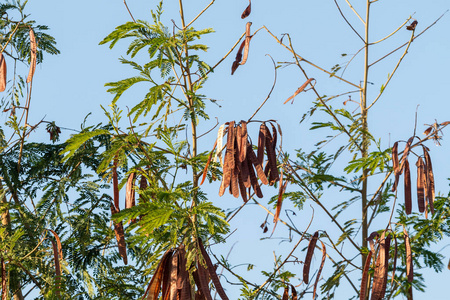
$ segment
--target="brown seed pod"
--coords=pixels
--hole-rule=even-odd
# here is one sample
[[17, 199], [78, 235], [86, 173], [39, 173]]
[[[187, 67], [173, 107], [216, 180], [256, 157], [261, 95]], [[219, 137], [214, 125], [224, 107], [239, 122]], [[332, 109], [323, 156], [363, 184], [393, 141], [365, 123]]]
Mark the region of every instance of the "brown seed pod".
[[281, 172], [281, 174], [279, 182], [279, 189], [277, 202], [276, 211], [273, 222], [276, 224], [278, 222], [280, 213], [281, 213], [281, 209], [283, 200], [283, 196], [285, 192], [287, 186], [287, 182], [286, 180], [283, 184], [283, 172]]
[[[126, 245], [124, 235], [124, 231], [122, 222], [114, 222], [114, 230], [116, 238], [118, 245], [119, 253], [122, 258], [125, 265], [127, 265], [127, 256]], [[119, 210], [115, 208], [113, 203], [111, 203], [111, 211], [112, 215], [119, 212]]]
[[[249, 159], [248, 161], [247, 159], [249, 173], [251, 184], [254, 191], [258, 198], [262, 198], [263, 196], [262, 192], [258, 183], [257, 177], [256, 176], [254, 172], [253, 166]], [[251, 148], [251, 145], [247, 146]], [[252, 152], [254, 151], [250, 149]]]
[[402, 158], [403, 160], [407, 159], [408, 156], [411, 148], [412, 143], [414, 139], [414, 136], [413, 136], [409, 138], [406, 144], [405, 148], [403, 152], [403, 156]]
[[0, 52], [0, 92], [2, 92], [6, 89], [7, 75], [7, 68], [5, 59], [2, 52], [1, 54]]
[[30, 44], [30, 51], [31, 49], [30, 55], [31, 59], [30, 64], [30, 68], [29, 73], [27, 79], [27, 83], [31, 82], [33, 78], [35, 72], [37, 60], [37, 45], [35, 35], [33, 30], [31, 28], [29, 32]]
[[297, 293], [295, 288], [294, 285], [291, 284], [292, 300], [297, 300]]
[[392, 272], [391, 285], [394, 283], [396, 268], [397, 261], [398, 255], [398, 244], [396, 236], [394, 234], [394, 247], [395, 245], [394, 251], [394, 255], [393, 268]]
[[360, 300], [364, 300], [366, 299], [368, 284], [368, 274], [369, 268], [371, 264], [372, 255], [372, 251], [369, 251], [367, 256], [366, 259], [364, 267], [361, 281], [360, 296]]
[[265, 142], [267, 157], [268, 161], [269, 175], [269, 185], [273, 185], [275, 182], [279, 180], [279, 176], [277, 166], [277, 161], [275, 149], [275, 142], [268, 128], [265, 132], [266, 141]]
[[399, 165], [398, 152], [398, 142], [395, 142], [392, 148], [392, 153], [393, 169], [396, 175], [400, 173]]
[[[250, 143], [247, 147], [247, 157], [250, 163], [251, 162], [252, 163], [256, 170], [258, 177], [261, 181], [263, 184], [267, 185], [269, 182], [255, 154], [253, 151], [252, 146]], [[253, 168], [252, 167], [249, 163], [249, 168]]]
[[200, 183], [201, 186], [204, 182], [206, 178], [207, 174], [207, 170], [209, 166], [212, 159], [212, 154], [213, 154], [217, 144], [217, 138], [214, 144], [213, 148], [208, 157], [208, 159], [203, 172], [202, 179]]
[[405, 200], [405, 213], [409, 215], [411, 213], [412, 209], [412, 204], [411, 185], [411, 180], [409, 163], [407, 158], [405, 158], [404, 163], [404, 171], [405, 169], [404, 178]]
[[430, 207], [431, 213], [434, 214], [434, 210], [435, 190], [434, 176], [433, 172], [431, 160], [430, 156], [428, 152], [424, 147], [424, 151], [426, 176], [427, 182], [426, 188], [427, 194], [426, 192], [427, 201]]
[[425, 208], [425, 199], [424, 184], [425, 178], [424, 171], [425, 173], [423, 160], [420, 156], [416, 164], [417, 168], [417, 196], [419, 212], [424, 212]]
[[282, 295], [282, 300], [289, 300], [289, 286], [286, 285], [284, 289], [283, 296]]
[[60, 294], [60, 286], [59, 282], [61, 281], [61, 275], [60, 258], [58, 253], [59, 253], [57, 245], [55, 242], [56, 241], [51, 240], [51, 241], [53, 248], [54, 257], [55, 269], [55, 273], [56, 289], [55, 293], [58, 297]]
[[248, 58], [250, 41], [252, 37], [250, 34], [250, 28], [252, 23], [251, 22], [247, 22], [246, 27], [246, 36], [245, 41], [244, 52], [242, 60], [240, 63], [240, 65], [244, 65], [246, 62]]
[[174, 251], [175, 250], [171, 249], [167, 251], [166, 251], [162, 257], [159, 263], [149, 284], [142, 298], [143, 300], [146, 296], [147, 298], [145, 299], [155, 300], [159, 299], [159, 296], [161, 288], [161, 284], [163, 280], [163, 276], [165, 272], [165, 268], [167, 264], [168, 260], [170, 263], [172, 255]]
[[248, 157], [247, 156], [243, 162], [241, 162], [241, 171], [240, 175], [242, 176], [243, 183], [246, 188], [250, 188], [251, 186], [250, 176], [249, 171], [249, 165], [247, 161], [248, 159]]
[[313, 300], [314, 300], [316, 296], [316, 292], [319, 280], [320, 280], [321, 273], [323, 269], [326, 258], [326, 249], [325, 244], [321, 241], [320, 240], [322, 247], [322, 257], [321, 264], [317, 273], [316, 279], [314, 284], [313, 293]]
[[116, 210], [120, 211], [119, 204], [119, 190], [118, 185], [119, 185], [118, 181], [118, 177], [117, 170], [118, 160], [117, 155], [116, 155], [113, 162], [112, 172], [113, 188], [113, 195], [114, 205]]
[[244, 49], [246, 42], [246, 40], [244, 40], [241, 44], [236, 55], [235, 61], [233, 62], [232, 66], [232, 70], [231, 75], [233, 75], [236, 70], [239, 66], [242, 59], [242, 53]]
[[379, 252], [377, 258], [375, 267], [371, 300], [383, 300], [386, 290], [387, 280], [387, 276], [389, 261], [389, 252], [391, 236], [389, 235], [386, 237], [384, 231], [380, 238], [379, 248]]
[[244, 19], [250, 15], [251, 11], [251, 0], [249, 0], [249, 4], [248, 5], [244, 11], [241, 16], [241, 19]]
[[258, 139], [258, 143], [257, 154], [258, 162], [262, 167], [264, 162], [264, 158], [265, 140], [266, 140], [265, 136], [265, 132], [268, 130], [265, 124], [263, 122], [260, 127]]
[[199, 247], [201, 251], [201, 253], [204, 259], [207, 266], [207, 270], [209, 273], [211, 279], [215, 287], [217, 292], [222, 299], [223, 300], [228, 300], [228, 298], [224, 291], [224, 290], [217, 275], [215, 271], [215, 269], [210, 258], [205, 249], [201, 240], [200, 238], [199, 241]]
[[408, 234], [406, 230], [406, 228], [403, 229], [405, 243], [406, 259], [406, 273], [408, 280], [408, 282], [412, 282], [414, 277], [413, 268], [413, 263], [411, 247], [410, 243], [410, 239]]
[[248, 200], [246, 190], [245, 184], [243, 180], [242, 175], [240, 172], [238, 175], [238, 181], [240, 193], [242, 198], [244, 202], [247, 202]]
[[246, 157], [248, 140], [247, 124], [246, 122], [242, 120], [240, 125], [238, 128], [238, 138], [239, 136], [238, 143], [239, 157], [239, 161], [242, 162], [244, 161]]
[[312, 258], [317, 241], [319, 233], [320, 232], [316, 231], [311, 238], [308, 246], [307, 251], [306, 257], [304, 262], [303, 271], [303, 280], [307, 285], [309, 282], [309, 275], [311, 263]]

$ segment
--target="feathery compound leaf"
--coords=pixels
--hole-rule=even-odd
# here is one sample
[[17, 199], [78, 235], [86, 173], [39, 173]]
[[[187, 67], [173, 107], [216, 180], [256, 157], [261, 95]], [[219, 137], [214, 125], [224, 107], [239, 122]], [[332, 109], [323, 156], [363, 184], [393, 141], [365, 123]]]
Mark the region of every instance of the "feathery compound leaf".
[[210, 277], [218, 293], [223, 300], [228, 300], [228, 298], [224, 291], [224, 290], [217, 275], [215, 271], [215, 269], [210, 258], [205, 249], [201, 240], [200, 238], [199, 241], [199, 246], [203, 257], [206, 263], [208, 272], [209, 272]]
[[404, 175], [404, 179], [405, 207], [405, 213], [409, 215], [411, 213], [412, 209], [412, 199], [411, 184], [411, 180], [409, 163], [407, 157], [405, 157], [404, 162], [404, 171], [405, 169]]
[[424, 171], [425, 173], [423, 160], [420, 156], [416, 164], [417, 168], [417, 198], [418, 202], [419, 212], [424, 212], [425, 208], [425, 197], [424, 184], [425, 178]]
[[310, 78], [298, 88], [293, 95], [286, 100], [283, 104], [285, 104], [292, 100], [291, 104], [293, 104], [294, 100], [295, 97], [301, 92], [305, 90], [306, 86], [312, 82], [312, 81], [316, 79], [313, 78]]
[[31, 57], [29, 74], [28, 75], [26, 83], [27, 82], [28, 83], [32, 81], [35, 72], [37, 60], [37, 45], [35, 35], [33, 30], [31, 28], [29, 32], [30, 44], [30, 51], [31, 49], [30, 57]]
[[243, 12], [241, 16], [241, 19], [244, 19], [250, 15], [251, 11], [251, 0], [249, 0], [249, 3], [245, 10]]
[[7, 68], [5, 59], [2, 52], [1, 54], [0, 52], [0, 92], [2, 92], [6, 89], [7, 73]]
[[321, 264], [317, 273], [316, 279], [314, 284], [313, 293], [313, 300], [314, 300], [316, 296], [316, 292], [319, 280], [320, 280], [321, 273], [323, 269], [326, 258], [326, 249], [325, 244], [321, 241], [320, 240], [322, 247], [322, 257]]
[[364, 267], [361, 281], [360, 296], [360, 300], [364, 300], [366, 299], [368, 284], [368, 274], [369, 268], [371, 264], [372, 255], [372, 251], [369, 251], [367, 256], [366, 259]]
[[317, 241], [319, 233], [320, 232], [316, 231], [311, 238], [308, 246], [303, 268], [303, 280], [307, 285], [309, 282], [309, 275], [311, 263], [314, 251]]

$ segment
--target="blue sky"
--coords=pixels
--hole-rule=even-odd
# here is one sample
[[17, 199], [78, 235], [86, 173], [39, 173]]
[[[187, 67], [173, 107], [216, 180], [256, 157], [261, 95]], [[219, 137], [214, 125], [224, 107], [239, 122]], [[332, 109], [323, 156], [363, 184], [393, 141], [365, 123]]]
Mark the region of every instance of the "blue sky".
[[[30, 0], [27, 9], [33, 19], [50, 27], [50, 34], [56, 38], [61, 54], [57, 56], [47, 56], [43, 64], [38, 67], [34, 77], [31, 122], [36, 122], [44, 117], [64, 128], [78, 129], [85, 116], [92, 112], [88, 125], [107, 121], [99, 105], [107, 106], [112, 99], [103, 84], [133, 75], [132, 71], [118, 62], [117, 58], [125, 55], [126, 43], [122, 42], [111, 51], [107, 45], [98, 46], [99, 42], [117, 26], [131, 20], [122, 0], [66, 1]], [[418, 132], [425, 130], [424, 123], [450, 121], [450, 107], [448, 94], [450, 61], [448, 54], [450, 50], [450, 16], [448, 12], [438, 23], [413, 42], [408, 53], [386, 91], [370, 113], [369, 122], [375, 136], [380, 137], [382, 147], [389, 147], [395, 140], [405, 140], [412, 136], [416, 109], [418, 113]], [[283, 1], [253, 0], [250, 18], [253, 31], [264, 25], [278, 37], [289, 32], [296, 52], [328, 71], [336, 64], [343, 64], [362, 47], [361, 42], [344, 21], [332, 0], [302, 1]], [[272, 85], [274, 73], [272, 62], [266, 54], [270, 54], [276, 62], [292, 61], [292, 56], [262, 29], [252, 40], [248, 62], [231, 77], [230, 70], [235, 54], [231, 54], [209, 79], [204, 92], [207, 96], [219, 100], [220, 108], [211, 104], [210, 115], [218, 117], [220, 123], [232, 120], [247, 119], [265, 98]], [[314, 99], [313, 93], [302, 93], [296, 97], [294, 104], [281, 105], [305, 80], [294, 66], [278, 69], [277, 84], [269, 101], [257, 116], [260, 120], [277, 119], [283, 129], [285, 150], [302, 148], [311, 149], [317, 139], [307, 126], [299, 124], [299, 120]], [[410, 16], [418, 20], [417, 33], [424, 29], [450, 8], [449, 0], [431, 1], [380, 1], [372, 4], [371, 29], [371, 41], [377, 41], [390, 33]], [[217, 1], [195, 24], [196, 28], [212, 27], [216, 32], [205, 38], [204, 42], [210, 46], [205, 59], [212, 65], [226, 53], [244, 31], [246, 20], [241, 20], [240, 16], [248, 1]], [[232, 229], [240, 228], [229, 240], [229, 244], [218, 251], [225, 255], [233, 244], [238, 242], [229, 256], [233, 264], [262, 262], [270, 267], [273, 260], [272, 246], [259, 240], [263, 235], [259, 227], [266, 214], [258, 207], [248, 205], [240, 216], [231, 223]], [[450, 144], [447, 132], [440, 148], [430, 144], [437, 180], [437, 190], [447, 193], [450, 162], [447, 154]], [[402, 53], [402, 49], [372, 67], [369, 79], [371, 83], [369, 97], [375, 97]], [[325, 75], [316, 69], [306, 66], [307, 74], [317, 79], [317, 88], [321, 93], [330, 95], [349, 90], [349, 86]], [[409, 40], [410, 32], [403, 28], [386, 42], [372, 47], [369, 60], [374, 61]], [[445, 275], [426, 272], [427, 295], [417, 295], [416, 299], [444, 299]], [[128, 0], [128, 6], [136, 19], [150, 19], [150, 10], [156, 7], [157, 1]], [[343, 77], [357, 84], [362, 80], [362, 52], [350, 64]], [[185, 2], [186, 19], [191, 19], [211, 1], [198, 0]], [[363, 25], [343, 1], [338, 0], [343, 12], [359, 33], [363, 36]], [[172, 18], [179, 24], [177, 1], [166, 1], [164, 19], [169, 25]], [[315, 207], [316, 216], [310, 231], [330, 227], [330, 234], [337, 232]], [[142, 96], [139, 89], [125, 93], [118, 104], [123, 108]], [[299, 228], [304, 228], [309, 220], [308, 204], [297, 220]], [[211, 148], [215, 138], [213, 134], [199, 142], [203, 152]], [[241, 202], [224, 197], [214, 203], [237, 207]], [[277, 246], [276, 255], [286, 255], [291, 244], [283, 243]], [[215, 125], [216, 121], [213, 117], [199, 130], [204, 132]], [[351, 1], [358, 12], [363, 16], [365, 7], [355, 1]], [[331, 103], [335, 108], [348, 98], [338, 98]], [[216, 198], [218, 187], [212, 185], [210, 194]], [[43, 129], [35, 138], [48, 138]], [[281, 236], [287, 233], [279, 226], [276, 235]], [[448, 247], [441, 252], [449, 259], [450, 251]], [[344, 287], [338, 294], [344, 299], [347, 294]], [[258, 243], [258, 251], [247, 249]], [[63, 137], [68, 137], [71, 131], [63, 130]], [[318, 255], [313, 263], [317, 266], [321, 261]], [[255, 136], [259, 125], [250, 129]], [[274, 191], [266, 190], [265, 195], [274, 195]], [[438, 250], [446, 244], [440, 243]]]

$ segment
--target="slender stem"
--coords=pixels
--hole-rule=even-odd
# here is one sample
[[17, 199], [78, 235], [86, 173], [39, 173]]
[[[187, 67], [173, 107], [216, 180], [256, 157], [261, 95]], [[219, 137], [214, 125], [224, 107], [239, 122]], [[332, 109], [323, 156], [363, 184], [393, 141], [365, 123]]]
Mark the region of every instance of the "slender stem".
[[183, 30], [190, 26], [193, 22], [194, 22], [209, 8], [215, 1], [216, 0], [212, 0], [196, 17], [190, 22], [187, 25], [183, 25]]
[[364, 43], [364, 39], [362, 37], [351, 24], [347, 19], [343, 13], [339, 5], [336, 0], [334, 0], [335, 3], [342, 17], [345, 21], [355, 33]]
[[[368, 61], [369, 57], [369, 27], [370, 5], [371, 4], [370, 0], [366, 0], [366, 17], [365, 28], [364, 69], [364, 78], [363, 85], [361, 102], [362, 132], [362, 151], [361, 155], [364, 160], [368, 155], [369, 137], [367, 133], [368, 129], [368, 122], [367, 95], [368, 81], [369, 69], [369, 65]], [[361, 243], [362, 247], [367, 247], [368, 226], [367, 213], [368, 176], [369, 170], [364, 168], [363, 172], [362, 193], [362, 201], [361, 205], [362, 209], [362, 230]], [[361, 258], [361, 266], [364, 266], [366, 259], [366, 255], [362, 253]]]
[[353, 7], [349, 1], [348, 0], [344, 0], [346, 1], [348, 5], [355, 14], [361, 21], [365, 26], [366, 24], [366, 23], [357, 12]]

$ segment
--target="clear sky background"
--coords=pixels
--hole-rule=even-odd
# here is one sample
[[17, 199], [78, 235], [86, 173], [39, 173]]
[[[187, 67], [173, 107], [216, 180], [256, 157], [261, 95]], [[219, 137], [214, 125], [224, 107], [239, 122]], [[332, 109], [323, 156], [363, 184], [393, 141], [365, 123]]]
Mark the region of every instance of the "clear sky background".
[[[105, 83], [135, 75], [128, 67], [120, 64], [116, 58], [125, 56], [126, 42], [121, 42], [111, 51], [106, 45], [98, 46], [99, 42], [117, 26], [131, 20], [122, 0], [66, 1], [44, 0], [30, 0], [27, 10], [38, 23], [48, 25], [62, 54], [55, 56], [47, 56], [35, 73], [31, 106], [31, 124], [45, 118], [64, 128], [78, 129], [85, 116], [92, 112], [87, 124], [107, 122], [100, 107], [109, 105], [113, 97], [106, 92]], [[217, 0], [195, 24], [196, 29], [211, 27], [216, 31], [202, 41], [211, 48], [204, 57], [213, 66], [231, 47], [243, 32], [247, 21], [252, 21], [252, 32], [265, 24], [277, 37], [289, 32], [296, 52], [328, 71], [336, 64], [343, 64], [362, 47], [362, 43], [341, 17], [333, 0], [299, 1], [285, 1], [253, 0], [252, 13], [248, 19], [242, 21], [239, 16], [248, 4], [247, 0], [231, 1]], [[418, 113], [418, 132], [422, 133], [428, 123], [450, 121], [450, 100], [448, 95], [450, 60], [450, 13], [447, 13], [438, 23], [413, 42], [407, 55], [381, 99], [370, 113], [369, 124], [385, 149], [395, 141], [408, 139], [413, 133], [416, 108]], [[270, 54], [276, 62], [293, 61], [292, 56], [262, 29], [252, 40], [248, 62], [231, 77], [230, 70], [236, 52], [231, 54], [211, 76], [204, 91], [207, 96], [218, 101], [222, 108], [210, 103], [210, 120], [200, 128], [200, 132], [205, 132], [216, 124], [215, 115], [221, 124], [227, 121], [247, 119], [266, 97], [273, 83], [274, 72], [272, 62], [266, 54]], [[307, 124], [299, 125], [300, 117], [307, 111], [315, 97], [312, 93], [302, 93], [296, 97], [294, 104], [282, 104], [304, 81], [304, 77], [295, 66], [278, 69], [277, 84], [268, 103], [257, 115], [258, 120], [277, 119], [284, 132], [283, 146], [288, 152], [301, 147], [309, 151], [317, 141], [316, 132], [309, 132]], [[232, 230], [239, 228], [230, 238], [228, 244], [214, 250], [225, 256], [236, 241], [230, 256], [231, 264], [253, 263], [259, 266], [252, 273], [258, 273], [262, 266], [267, 270], [273, 262], [273, 248], [277, 255], [287, 255], [292, 244], [263, 240], [264, 235], [259, 227], [266, 217], [265, 211], [249, 204], [231, 224]], [[449, 0], [420, 1], [416, 0], [379, 1], [372, 5], [370, 41], [377, 41], [393, 31], [410, 16], [418, 20], [417, 33], [422, 31], [450, 8]], [[450, 164], [449, 155], [450, 143], [448, 129], [440, 148], [429, 144], [437, 178], [437, 190], [447, 194], [449, 190]], [[443, 273], [437, 275], [430, 271], [424, 271], [428, 293], [415, 295], [415, 299], [449, 299], [444, 285], [448, 282], [449, 270], [444, 269]], [[393, 69], [403, 49], [371, 68], [369, 97], [374, 97]], [[332, 95], [352, 90], [348, 84], [329, 78], [316, 69], [306, 66], [308, 75], [317, 79], [317, 88], [321, 94]], [[373, 61], [408, 41], [411, 33], [403, 28], [386, 42], [372, 47], [369, 60]], [[136, 19], [150, 20], [150, 10], [156, 8], [157, 1], [128, 0], [128, 6]], [[362, 65], [363, 56], [361, 52], [348, 67], [343, 77], [357, 84], [363, 79]], [[331, 235], [339, 234], [319, 210], [315, 207], [315, 218], [309, 232], [326, 229]], [[217, 200], [218, 183], [208, 188], [212, 200], [222, 207], [238, 207], [242, 201], [225, 196]], [[137, 89], [126, 92], [117, 104], [125, 110], [140, 100], [145, 89]], [[211, 1], [185, 1], [186, 19], [190, 20]], [[164, 19], [167, 25], [172, 18], [180, 26], [177, 1], [166, 1]], [[338, 0], [343, 12], [359, 33], [363, 35], [363, 24], [353, 14], [344, 1]], [[305, 228], [311, 214], [309, 204], [293, 219], [298, 228]], [[201, 151], [211, 150], [215, 137], [215, 132], [200, 141]], [[365, 1], [351, 1], [361, 16], [365, 15]], [[350, 289], [344, 287], [336, 293], [337, 299], [346, 299]], [[333, 100], [332, 107], [341, 107], [347, 96]], [[48, 139], [45, 129], [41, 128], [35, 139]], [[287, 232], [279, 225], [274, 237], [286, 236]], [[264, 203], [277, 191], [266, 189]], [[259, 124], [249, 128], [251, 136], [257, 134]], [[446, 265], [450, 256], [450, 247], [441, 251], [446, 257]], [[62, 139], [67, 139], [72, 132], [63, 129]], [[313, 268], [320, 264], [320, 255], [316, 255]], [[437, 251], [447, 244], [447, 240], [438, 245]], [[329, 201], [339, 201], [335, 196], [329, 195]], [[230, 292], [230, 299], [236, 299], [236, 292]], [[304, 253], [297, 250], [296, 255], [303, 258]], [[326, 267], [332, 267], [329, 260]], [[297, 265], [299, 275], [302, 269]]]

